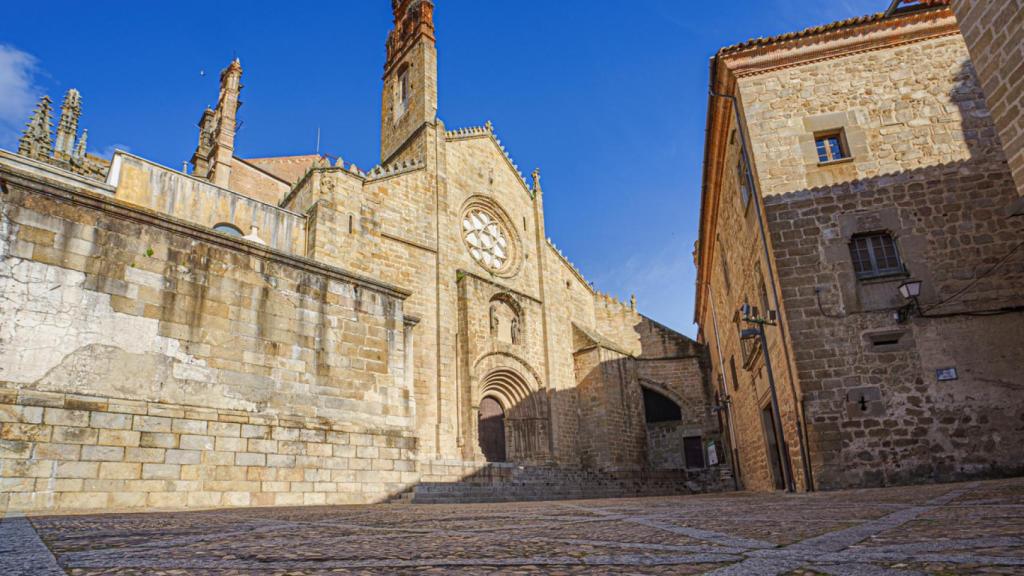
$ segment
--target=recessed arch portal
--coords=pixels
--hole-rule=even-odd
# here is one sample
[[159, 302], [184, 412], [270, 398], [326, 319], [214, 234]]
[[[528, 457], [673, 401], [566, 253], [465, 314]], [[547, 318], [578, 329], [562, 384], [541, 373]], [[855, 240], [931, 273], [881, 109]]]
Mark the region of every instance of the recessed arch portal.
[[[481, 380], [479, 391], [477, 441], [482, 455], [489, 461], [500, 461], [499, 457], [511, 462], [529, 462], [543, 459], [547, 453], [548, 440], [546, 422], [546, 415], [542, 399], [530, 386], [521, 372], [508, 366], [498, 366], [489, 371]], [[503, 451], [495, 447], [499, 440]], [[498, 421], [502, 425], [499, 432]]]

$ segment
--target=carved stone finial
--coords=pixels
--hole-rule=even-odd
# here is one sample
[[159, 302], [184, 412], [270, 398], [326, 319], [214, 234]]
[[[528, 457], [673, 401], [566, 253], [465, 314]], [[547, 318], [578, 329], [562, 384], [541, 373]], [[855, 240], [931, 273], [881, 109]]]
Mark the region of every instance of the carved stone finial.
[[259, 235], [259, 228], [255, 226], [252, 226], [249, 234], [242, 237], [245, 239], [256, 243], [265, 245], [267, 243], [261, 239]]
[[493, 133], [493, 126], [492, 122], [488, 120], [488, 121], [485, 122], [485, 128], [488, 132]]
[[631, 294], [630, 299], [630, 306], [631, 310], [635, 311], [637, 308], [637, 300], [635, 294]]
[[72, 155], [72, 161], [79, 162], [84, 161], [86, 152], [87, 140], [87, 135], [88, 133], [87, 129], [84, 129]]
[[61, 111], [56, 133], [56, 140], [54, 148], [54, 154], [63, 158], [70, 157], [74, 150], [74, 145], [77, 134], [77, 128], [81, 110], [81, 100], [80, 93], [73, 88], [67, 91], [62, 104]]
[[535, 194], [541, 190], [541, 182], [540, 169], [536, 167], [532, 173], [533, 186], [533, 190]]
[[52, 126], [52, 120], [51, 99], [44, 95], [39, 101], [36, 108], [27, 124], [19, 143], [18, 154], [37, 159], [50, 158], [53, 149], [51, 136]]

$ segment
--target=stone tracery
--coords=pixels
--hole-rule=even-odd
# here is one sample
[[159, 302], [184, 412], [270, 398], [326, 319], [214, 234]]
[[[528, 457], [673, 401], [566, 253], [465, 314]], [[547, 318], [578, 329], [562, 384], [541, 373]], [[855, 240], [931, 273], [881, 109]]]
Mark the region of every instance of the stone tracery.
[[510, 247], [507, 234], [500, 222], [492, 215], [481, 209], [475, 209], [466, 214], [463, 223], [464, 239], [472, 257], [486, 268], [496, 271], [502, 269], [509, 260], [510, 252]]

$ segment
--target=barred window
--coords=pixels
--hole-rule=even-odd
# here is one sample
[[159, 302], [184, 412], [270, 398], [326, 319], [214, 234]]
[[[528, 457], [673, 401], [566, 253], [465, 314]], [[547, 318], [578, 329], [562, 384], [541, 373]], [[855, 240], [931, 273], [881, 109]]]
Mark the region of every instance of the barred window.
[[855, 272], [858, 278], [868, 278], [905, 272], [894, 240], [888, 232], [868, 233], [851, 237], [850, 248]]
[[841, 132], [831, 132], [814, 136], [819, 163], [826, 163], [844, 159], [849, 157]]

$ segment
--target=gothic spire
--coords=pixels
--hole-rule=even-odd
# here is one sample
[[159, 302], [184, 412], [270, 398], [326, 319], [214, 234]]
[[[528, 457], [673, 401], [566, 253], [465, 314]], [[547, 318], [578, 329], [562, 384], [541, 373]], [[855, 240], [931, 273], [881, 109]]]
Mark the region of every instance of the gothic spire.
[[78, 123], [81, 110], [81, 98], [78, 90], [73, 88], [68, 90], [64, 98], [61, 109], [61, 115], [58, 123], [54, 153], [58, 156], [67, 157], [72, 155], [77, 134]]
[[78, 141], [73, 154], [72, 155], [72, 160], [76, 162], [82, 162], [85, 158], [87, 142], [87, 129], [83, 129], [81, 136]]
[[51, 137], [52, 125], [51, 99], [44, 95], [40, 100], [24, 131], [19, 143], [18, 154], [38, 159], [49, 158], [52, 152], [52, 141]]

